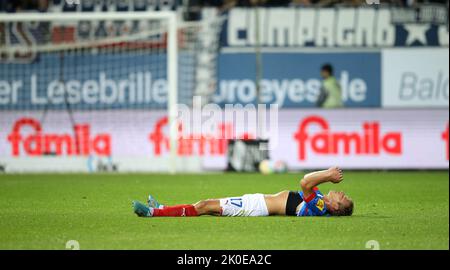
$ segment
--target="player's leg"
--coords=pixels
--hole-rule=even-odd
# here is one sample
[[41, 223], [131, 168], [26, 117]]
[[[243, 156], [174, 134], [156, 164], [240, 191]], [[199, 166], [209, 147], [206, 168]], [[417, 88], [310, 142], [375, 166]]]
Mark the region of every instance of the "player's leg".
[[219, 200], [207, 199], [209, 200], [202, 200], [195, 204], [184, 204], [171, 206], [161, 205], [159, 203], [155, 204], [152, 202], [153, 205], [158, 205], [159, 208], [149, 207], [139, 202], [135, 201], [133, 203], [134, 211], [138, 216], [143, 217], [175, 217], [188, 216], [211, 215], [220, 215], [221, 211], [220, 202]]
[[209, 199], [205, 200], [202, 200], [193, 205], [194, 206], [199, 216], [200, 215], [217, 215], [217, 216], [221, 215], [222, 211], [222, 209], [220, 205], [220, 200], [218, 199]]
[[[207, 200], [202, 200], [193, 205], [194, 206], [199, 214], [200, 215], [205, 214], [215, 215], [220, 214], [220, 200], [216, 199], [209, 199]], [[164, 205], [157, 201], [155, 197], [149, 194], [148, 199], [148, 206], [152, 208], [156, 208], [163, 209], [171, 206]]]
[[153, 209], [153, 216], [169, 216], [173, 217], [184, 216], [189, 216], [212, 215], [220, 215], [221, 212], [220, 201], [215, 199], [209, 199], [207, 200], [202, 200], [194, 204], [186, 204], [170, 206], [164, 206], [158, 209], [157, 208]]
[[193, 204], [182, 204], [180, 205], [169, 206], [165, 206], [162, 208], [153, 208], [153, 215], [151, 216], [158, 217], [173, 217], [194, 216], [199, 216], [199, 214]]
[[262, 194], [247, 194], [241, 197], [234, 197], [219, 199], [211, 199], [199, 201], [195, 204], [187, 204], [171, 206], [162, 206], [158, 203], [152, 202], [148, 202], [159, 206], [159, 208], [148, 207], [139, 203], [135, 202], [135, 212], [138, 216], [142, 216], [146, 217], [151, 216], [156, 217], [160, 216], [165, 217], [196, 216], [203, 215], [232, 216], [265, 216], [270, 215], [266, 205], [265, 196]]

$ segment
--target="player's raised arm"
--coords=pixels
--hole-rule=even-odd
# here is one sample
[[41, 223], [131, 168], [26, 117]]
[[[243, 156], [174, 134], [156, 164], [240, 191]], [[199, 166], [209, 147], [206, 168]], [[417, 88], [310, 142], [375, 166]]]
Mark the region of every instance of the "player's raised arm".
[[310, 173], [306, 174], [300, 182], [301, 189], [306, 197], [313, 193], [313, 188], [323, 183], [327, 182], [340, 183], [343, 179], [343, 173], [341, 169], [337, 167], [331, 167], [329, 169]]

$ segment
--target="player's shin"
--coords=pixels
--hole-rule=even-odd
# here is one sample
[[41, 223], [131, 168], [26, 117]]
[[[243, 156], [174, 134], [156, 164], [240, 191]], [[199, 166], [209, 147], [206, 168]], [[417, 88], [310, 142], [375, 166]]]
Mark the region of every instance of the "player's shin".
[[194, 216], [198, 216], [199, 215], [197, 211], [193, 205], [178, 205], [174, 206], [165, 206], [164, 208], [160, 209], [154, 209], [153, 216], [170, 217]]

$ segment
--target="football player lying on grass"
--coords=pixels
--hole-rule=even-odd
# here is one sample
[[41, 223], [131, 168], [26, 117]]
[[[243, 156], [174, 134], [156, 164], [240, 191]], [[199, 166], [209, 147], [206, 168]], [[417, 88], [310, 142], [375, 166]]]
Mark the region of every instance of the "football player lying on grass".
[[200, 201], [194, 204], [190, 204], [170, 206], [163, 205], [159, 203], [150, 195], [148, 199], [148, 206], [137, 201], [133, 201], [134, 212], [141, 217], [169, 217], [210, 215], [223, 216], [263, 216], [276, 215], [299, 216], [348, 216], [352, 215], [353, 209], [353, 201], [342, 192], [332, 191], [325, 195], [318, 190], [317, 186], [325, 182], [340, 183], [343, 179], [343, 173], [341, 169], [337, 167], [333, 167], [326, 170], [309, 173], [300, 181], [301, 191], [283, 191], [273, 195], [255, 194], [248, 194], [241, 197], [233, 197], [221, 199], [210, 199]]

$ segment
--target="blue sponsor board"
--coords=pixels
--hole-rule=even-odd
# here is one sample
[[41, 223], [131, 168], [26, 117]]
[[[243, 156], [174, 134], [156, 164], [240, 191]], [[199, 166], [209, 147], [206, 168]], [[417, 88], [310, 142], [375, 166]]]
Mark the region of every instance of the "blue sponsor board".
[[[167, 97], [166, 54], [137, 53], [123, 53], [119, 54], [109, 53], [71, 53], [63, 54], [55, 53], [38, 55], [31, 63], [16, 63], [0, 64], [0, 109], [19, 110], [65, 109], [85, 110], [106, 109], [162, 109], [167, 107]], [[179, 84], [180, 97], [179, 101], [183, 103], [191, 102], [192, 95], [192, 85], [186, 84]], [[183, 53], [179, 55], [180, 62], [193, 62], [194, 55], [187, 53]], [[183, 73], [182, 79], [192, 81], [193, 71]]]
[[[0, 109], [26, 110], [37, 109], [105, 109], [136, 109], [149, 108], [160, 109], [165, 108], [167, 102], [166, 55], [139, 54], [127, 53], [127, 55], [101, 54], [87, 54], [42, 54], [30, 64], [0, 64]], [[324, 63], [331, 63], [335, 68], [335, 75], [341, 85], [345, 107], [380, 107], [381, 97], [380, 53], [264, 53], [262, 57], [263, 67], [263, 76], [260, 87], [260, 103], [277, 104], [282, 108], [309, 108], [315, 106], [321, 85], [320, 68]], [[258, 101], [256, 84], [255, 57], [254, 53], [222, 53], [219, 57], [219, 84], [211, 101], [222, 106], [226, 104], [253, 104]], [[188, 85], [179, 84], [180, 97], [193, 97], [186, 91], [192, 91]], [[180, 57], [189, 58], [194, 56], [183, 53]], [[185, 104], [190, 101], [179, 100]]]
[[109, 53], [96, 54], [86, 53], [82, 54], [74, 53], [63, 54], [52, 53], [50, 54], [41, 54], [29, 64], [14, 63], [6, 64], [0, 64], [0, 109], [63, 109], [69, 106], [73, 109], [99, 109], [122, 108], [161, 108], [165, 107], [167, 97], [166, 66], [165, 54], [151, 55], [153, 54], [127, 53], [126, 55]]
[[[315, 107], [321, 86], [320, 69], [325, 62], [334, 65], [336, 79], [340, 82], [342, 90], [345, 107], [381, 107], [381, 72], [380, 53], [262, 53], [263, 73], [260, 89], [260, 102], [265, 103], [277, 104], [283, 108], [306, 108]], [[251, 53], [226, 53], [219, 56], [219, 86], [212, 100], [220, 105], [229, 104], [253, 104], [257, 101], [257, 87], [255, 83], [256, 73], [255, 55]]]

